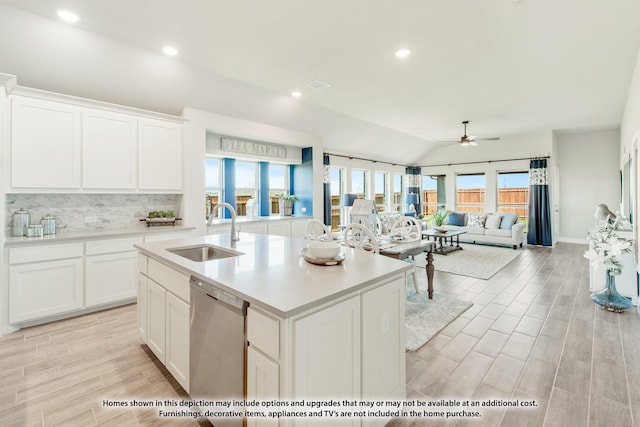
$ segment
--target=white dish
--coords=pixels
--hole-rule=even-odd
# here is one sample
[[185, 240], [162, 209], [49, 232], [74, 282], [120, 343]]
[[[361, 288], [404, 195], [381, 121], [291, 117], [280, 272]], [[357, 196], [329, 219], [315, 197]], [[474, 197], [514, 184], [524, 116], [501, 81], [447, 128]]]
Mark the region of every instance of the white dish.
[[322, 241], [312, 241], [307, 244], [308, 253], [315, 258], [320, 259], [333, 259], [338, 255], [340, 251], [340, 247], [339, 243], [331, 241], [332, 242]]
[[317, 258], [313, 256], [309, 253], [308, 248], [301, 248], [300, 253], [307, 262], [317, 265], [323, 265], [327, 266], [334, 265], [338, 265], [342, 263], [345, 259], [345, 255], [341, 252], [336, 256], [332, 258], [328, 259], [324, 258]]

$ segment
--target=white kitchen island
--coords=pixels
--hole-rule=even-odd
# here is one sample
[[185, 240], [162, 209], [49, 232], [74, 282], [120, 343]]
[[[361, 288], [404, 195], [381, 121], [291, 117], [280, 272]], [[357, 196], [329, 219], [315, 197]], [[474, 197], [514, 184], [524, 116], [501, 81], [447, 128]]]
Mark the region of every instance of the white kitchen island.
[[[251, 400], [352, 400], [400, 401], [405, 399], [405, 358], [404, 325], [405, 275], [412, 265], [394, 259], [343, 247], [347, 259], [339, 266], [321, 266], [308, 263], [298, 253], [306, 244], [306, 240], [276, 236], [241, 233], [239, 241], [232, 246], [228, 235], [213, 235], [135, 245], [139, 251], [139, 324], [141, 341], [148, 345], [185, 389], [189, 391], [189, 345], [190, 275], [248, 301], [246, 324], [247, 352], [246, 399]], [[233, 257], [196, 263], [166, 249], [204, 244], [232, 249], [243, 254]], [[322, 423], [321, 419], [285, 418], [278, 419], [248, 418], [248, 425], [302, 425]], [[331, 421], [333, 425], [384, 425], [389, 419], [382, 417], [349, 417]]]

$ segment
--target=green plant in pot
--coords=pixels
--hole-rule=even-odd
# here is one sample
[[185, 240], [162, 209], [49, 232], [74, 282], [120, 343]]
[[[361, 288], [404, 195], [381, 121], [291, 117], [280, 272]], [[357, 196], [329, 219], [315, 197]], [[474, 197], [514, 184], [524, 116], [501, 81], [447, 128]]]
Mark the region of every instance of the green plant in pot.
[[434, 223], [436, 227], [441, 227], [443, 224], [449, 212], [450, 211], [444, 210], [439, 210], [434, 214], [433, 223]]
[[280, 215], [285, 216], [292, 216], [293, 202], [298, 200], [298, 197], [292, 194], [282, 194], [278, 196], [279, 200], [279, 211]]

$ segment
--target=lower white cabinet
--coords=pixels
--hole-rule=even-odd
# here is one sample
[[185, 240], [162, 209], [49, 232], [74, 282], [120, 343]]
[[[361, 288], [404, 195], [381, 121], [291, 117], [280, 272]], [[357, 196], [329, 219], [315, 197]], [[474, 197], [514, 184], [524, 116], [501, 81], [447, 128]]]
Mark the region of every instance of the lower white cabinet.
[[297, 219], [291, 221], [291, 237], [299, 238], [306, 237], [307, 233], [307, 224], [310, 219]]
[[[149, 260], [149, 277], [139, 271], [138, 281], [140, 292], [146, 287], [146, 293], [138, 298], [138, 325], [141, 342], [145, 343], [185, 390], [189, 392], [189, 364], [190, 304], [182, 298], [188, 298], [189, 292], [189, 277], [175, 270], [171, 270], [154, 260]], [[171, 290], [178, 292], [180, 296], [176, 295]]]
[[83, 243], [68, 243], [66, 244], [42, 245], [9, 249], [9, 323], [20, 323], [62, 314], [83, 308], [84, 302]]
[[143, 273], [138, 273], [138, 291], [137, 314], [139, 337], [141, 343], [147, 343], [148, 301], [148, 279]]
[[83, 258], [72, 258], [60, 260], [39, 262], [16, 265], [11, 265], [9, 269], [9, 323], [19, 323], [56, 315], [80, 309], [83, 307], [84, 284], [83, 279]]
[[[247, 400], [270, 399], [278, 399], [280, 387], [279, 378], [279, 364], [252, 347], [249, 347], [247, 353]], [[261, 418], [250, 418], [247, 423], [250, 427], [273, 426], [279, 425], [277, 419]]]
[[166, 290], [161, 286], [149, 279], [147, 283], [147, 344], [160, 361], [165, 365], [165, 357], [166, 307]]
[[242, 232], [258, 234], [267, 234], [267, 224], [263, 222], [247, 222], [240, 224], [236, 224], [236, 227]]
[[291, 221], [274, 221], [268, 223], [268, 233], [266, 234], [273, 235], [277, 235], [281, 236], [290, 237], [291, 235]]
[[[293, 372], [293, 399], [360, 399], [360, 306], [359, 295], [349, 299], [302, 318], [293, 321], [293, 345], [296, 363]], [[353, 419], [347, 419], [339, 425], [352, 425]]]
[[133, 251], [119, 253], [90, 256], [86, 256], [86, 306], [90, 307], [117, 301], [129, 298], [135, 298], [137, 294], [137, 252]]
[[[286, 319], [281, 318], [255, 307], [249, 307], [247, 321], [247, 335], [249, 343], [247, 365], [247, 398], [259, 400], [284, 399], [300, 400], [304, 399], [405, 400], [406, 367], [404, 335], [405, 280], [402, 275], [373, 285], [338, 302], [329, 303]], [[390, 420], [383, 418], [353, 418], [335, 419], [336, 425], [383, 426]], [[296, 419], [294, 424], [285, 419], [273, 425], [310, 425], [319, 420]], [[272, 425], [264, 419], [248, 420], [251, 426]]]
[[190, 305], [180, 299], [167, 291], [166, 296], [165, 320], [166, 334], [165, 364], [168, 370], [178, 381], [187, 392], [189, 389], [189, 342], [190, 326], [189, 322], [190, 314]]

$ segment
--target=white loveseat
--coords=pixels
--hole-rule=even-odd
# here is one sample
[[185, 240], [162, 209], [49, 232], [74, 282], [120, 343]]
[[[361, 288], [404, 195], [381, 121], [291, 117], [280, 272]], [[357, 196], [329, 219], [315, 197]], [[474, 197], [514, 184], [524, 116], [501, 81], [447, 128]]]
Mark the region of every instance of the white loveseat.
[[[515, 249], [519, 246], [522, 247], [524, 239], [524, 224], [517, 222], [517, 215], [497, 213], [482, 214], [470, 213], [454, 212], [449, 214], [441, 228], [447, 229], [464, 230], [466, 233], [459, 236], [461, 242], [482, 243], [509, 245]], [[464, 221], [460, 221], [462, 214], [464, 217]], [[463, 225], [455, 225], [449, 224], [451, 218], [451, 223]], [[504, 224], [501, 221], [508, 219]]]

